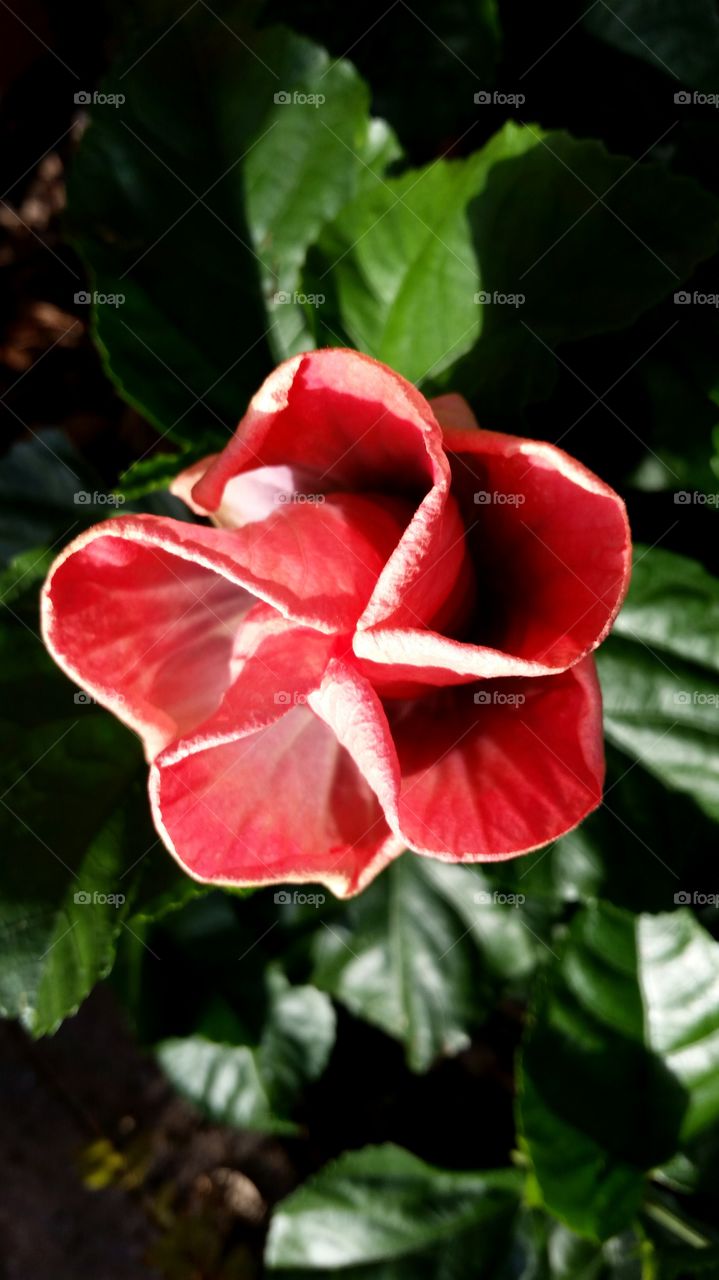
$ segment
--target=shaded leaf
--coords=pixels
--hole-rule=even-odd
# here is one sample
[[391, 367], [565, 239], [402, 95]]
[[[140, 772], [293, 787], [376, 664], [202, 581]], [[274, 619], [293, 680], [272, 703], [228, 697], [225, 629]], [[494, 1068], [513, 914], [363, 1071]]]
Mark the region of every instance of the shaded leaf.
[[[401, 1269], [410, 1264], [423, 1279], [448, 1280], [449, 1276], [464, 1277], [479, 1273], [491, 1277], [500, 1274], [493, 1268], [506, 1250], [506, 1236], [517, 1213], [521, 1176], [509, 1170], [480, 1173], [452, 1173], [436, 1169], [402, 1149], [388, 1144], [346, 1154], [322, 1170], [279, 1205], [273, 1217], [266, 1252], [268, 1268], [299, 1268], [323, 1271], [373, 1265], [383, 1270], [366, 1272], [388, 1280], [408, 1274]], [[475, 1271], [467, 1270], [470, 1257]]]
[[719, 582], [695, 562], [668, 552], [638, 548], [630, 591], [610, 638], [597, 655], [604, 700], [605, 729], [608, 739], [666, 785], [688, 793], [709, 816], [719, 820]]
[[522, 1054], [519, 1114], [524, 1135], [545, 1204], [575, 1231], [604, 1239], [628, 1227], [642, 1202], [646, 1173], [719, 1118], [719, 1005], [717, 1001], [719, 947], [686, 909], [660, 916], [634, 916], [604, 903], [588, 906], [573, 921], [561, 959], [551, 966], [537, 1000]]
[[328, 997], [311, 986], [291, 986], [280, 972], [273, 970], [269, 976], [269, 1003], [266, 1022], [258, 1045], [220, 1043], [201, 1036], [168, 1039], [159, 1045], [157, 1051], [161, 1065], [176, 1088], [218, 1122], [269, 1132], [292, 1133], [298, 1128], [291, 1119], [291, 1112], [305, 1084], [321, 1075], [331, 1052], [335, 1034], [335, 1015]]
[[513, 903], [493, 900], [493, 887], [478, 868], [444, 864], [409, 853], [390, 865], [380, 878], [348, 906], [343, 919], [320, 928], [317, 937], [314, 980], [357, 1014], [404, 1043], [410, 1067], [418, 1072], [426, 1069], [439, 1054], [453, 1054], [468, 1046], [470, 1034], [494, 1004], [497, 984], [525, 978], [532, 970], [540, 941], [526, 928], [521, 913]]

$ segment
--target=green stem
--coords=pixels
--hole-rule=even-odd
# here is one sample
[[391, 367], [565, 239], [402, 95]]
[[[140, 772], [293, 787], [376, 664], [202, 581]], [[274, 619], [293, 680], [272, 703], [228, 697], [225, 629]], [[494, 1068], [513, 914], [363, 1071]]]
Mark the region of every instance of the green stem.
[[710, 1241], [665, 1206], [665, 1205], [649, 1200], [645, 1205], [645, 1212], [656, 1222], [684, 1242], [695, 1248], [704, 1248], [709, 1247]]

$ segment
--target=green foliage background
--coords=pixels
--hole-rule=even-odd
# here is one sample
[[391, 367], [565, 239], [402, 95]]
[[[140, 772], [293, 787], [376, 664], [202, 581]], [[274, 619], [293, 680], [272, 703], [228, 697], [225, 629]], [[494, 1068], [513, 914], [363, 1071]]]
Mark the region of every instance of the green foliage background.
[[[157, 429], [158, 447], [112, 479], [132, 507], [181, 514], [162, 490], [186, 461], [222, 445], [260, 381], [277, 361], [309, 346], [352, 345], [385, 361], [429, 392], [463, 390], [483, 425], [561, 442], [626, 496], [637, 544], [632, 588], [614, 631], [599, 655], [609, 767], [605, 804], [580, 829], [535, 855], [495, 867], [451, 867], [405, 855], [355, 902], [278, 907], [271, 895], [210, 894], [180, 875], [149, 826], [141, 756], [132, 736], [72, 690], [35, 636], [37, 589], [57, 548], [108, 511], [74, 502], [75, 492], [104, 486], [58, 432], [17, 446], [0, 462], [3, 662], [0, 911], [0, 1011], [36, 1036], [51, 1034], [108, 975], [175, 1086], [213, 1118], [262, 1131], [301, 1135], [322, 1080], [337, 1107], [336, 1061], [346, 1029], [402, 1046], [407, 1082], [478, 1046], [516, 1046], [516, 1130], [498, 1133], [481, 1080], [467, 1094], [467, 1140], [458, 1125], [441, 1168], [422, 1115], [405, 1143], [352, 1141], [275, 1210], [267, 1243], [266, 1268], [294, 1278], [333, 1272], [375, 1280], [719, 1276], [719, 886], [715, 861], [719, 812], [719, 588], [716, 528], [719, 379], [719, 17], [710, 0], [519, 7], [486, 0], [363, 11], [318, 2], [178, 10], [158, 1], [111, 17], [114, 53], [101, 92], [126, 95], [122, 108], [96, 104], [72, 167], [66, 228], [96, 290], [127, 301], [94, 309], [93, 332], [108, 377]], [[361, 1089], [360, 1071], [343, 1082], [346, 1109]]]

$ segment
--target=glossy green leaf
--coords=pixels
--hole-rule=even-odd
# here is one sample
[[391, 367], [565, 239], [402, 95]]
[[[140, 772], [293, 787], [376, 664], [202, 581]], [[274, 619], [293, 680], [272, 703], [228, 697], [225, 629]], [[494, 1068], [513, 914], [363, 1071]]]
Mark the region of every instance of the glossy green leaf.
[[671, 291], [717, 246], [717, 203], [695, 184], [659, 166], [609, 154], [599, 142], [576, 140], [567, 134], [509, 123], [477, 153], [463, 160], [440, 161], [397, 178], [377, 178], [374, 188], [346, 207], [322, 236], [323, 274], [315, 265], [315, 276], [333, 281], [339, 323], [354, 344], [383, 360], [416, 383], [451, 379], [474, 394], [482, 412], [502, 413], [546, 393], [554, 377], [553, 347], [562, 342], [623, 327]]
[[271, 14], [320, 42], [329, 42], [334, 55], [349, 55], [372, 86], [375, 111], [389, 121], [411, 153], [434, 157], [446, 151], [451, 141], [460, 138], [471, 147], [475, 135], [481, 137], [487, 108], [474, 103], [474, 93], [494, 84], [501, 45], [501, 26], [498, 0], [445, 0], [441, 7], [431, 0], [412, 0], [411, 8], [399, 3], [373, 13], [374, 22], [360, 6], [339, 6], [332, 0], [272, 0]]
[[546, 1280], [647, 1280], [654, 1275], [652, 1268], [654, 1263], [652, 1247], [648, 1243], [629, 1231], [598, 1244], [589, 1241], [568, 1230], [563, 1224], [554, 1222], [547, 1231], [546, 1254]]
[[647, 1172], [670, 1157], [680, 1146], [719, 1121], [719, 948], [688, 911], [637, 917], [606, 904], [593, 904], [574, 919], [561, 958], [551, 966], [535, 1005], [522, 1056], [519, 1114], [524, 1136], [545, 1204], [578, 1233], [603, 1239], [628, 1227], [642, 1202]]
[[[333, 1271], [350, 1267], [374, 1267], [365, 1273], [391, 1280], [410, 1273], [426, 1280], [462, 1279], [478, 1273], [490, 1278], [501, 1274], [495, 1266], [507, 1250], [507, 1235], [518, 1212], [521, 1176], [509, 1170], [480, 1173], [456, 1173], [437, 1170], [403, 1149], [388, 1144], [348, 1153], [326, 1167], [280, 1204], [272, 1219], [265, 1258], [269, 1268]], [[474, 1271], [467, 1270], [471, 1258]]]
[[[47, 654], [38, 633], [37, 605], [40, 583], [62, 543], [88, 525], [119, 511], [60, 431], [17, 444], [0, 463], [0, 493], [4, 499], [0, 538], [9, 563], [0, 575], [0, 742], [2, 761], [0, 770], [0, 1010], [4, 1016], [19, 1018], [35, 1036], [52, 1032], [112, 967], [118, 939], [123, 930], [136, 930], [129, 917], [137, 903], [146, 916], [161, 913], [185, 894], [188, 882], [165, 852], [151, 826], [146, 786], [147, 769], [137, 739], [62, 675]], [[55, 542], [54, 546], [32, 547], [37, 536]], [[164, 496], [153, 501], [162, 510], [168, 501]]]
[[36, 636], [15, 622], [0, 629], [3, 692], [0, 725], [0, 839], [3, 850], [0, 881], [0, 1010], [4, 1016], [19, 1018], [35, 1036], [51, 1032], [76, 1009], [95, 983], [110, 970], [118, 934], [125, 924], [134, 882], [125, 874], [152, 841], [145, 785], [145, 768], [137, 739], [77, 690], [56, 670]]
[[602, 898], [634, 911], [665, 911], [674, 908], [676, 895], [687, 892], [696, 897], [697, 910], [702, 909], [702, 896], [717, 890], [713, 863], [704, 856], [717, 837], [713, 823], [688, 796], [669, 790], [633, 758], [606, 744], [607, 769], [603, 802], [578, 828], [543, 850], [484, 869], [497, 889], [523, 892], [528, 904], [545, 909], [559, 919], [566, 904], [581, 904], [592, 898]]
[[695, 562], [671, 553], [638, 547], [630, 592], [609, 640], [597, 655], [604, 700], [605, 729], [609, 740], [668, 786], [688, 793], [709, 816], [719, 820], [719, 582]]
[[453, 1054], [469, 1045], [470, 1031], [479, 1024], [492, 1006], [497, 983], [520, 980], [530, 974], [541, 946], [510, 893], [508, 901], [494, 898], [494, 888], [478, 868], [448, 865], [409, 853], [393, 863], [377, 881], [348, 906], [343, 919], [318, 929], [314, 981], [357, 1014], [404, 1043], [410, 1067], [423, 1072], [439, 1054]]
[[369, 122], [369, 92], [349, 63], [331, 60], [323, 50], [281, 28], [249, 33], [238, 10], [221, 21], [204, 5], [188, 11], [147, 53], [128, 52], [103, 87], [104, 93], [126, 95], [121, 109], [98, 106], [80, 149], [69, 186], [69, 222], [80, 251], [91, 268], [97, 293], [123, 301], [94, 307], [95, 332], [108, 370], [125, 396], [171, 438], [209, 450], [225, 440], [275, 359], [311, 344], [306, 302], [296, 297], [299, 271], [309, 243], [354, 193], [365, 165], [384, 164], [390, 152], [386, 130]]
[[[651, 434], [646, 437], [651, 446], [629, 478], [630, 485], [651, 491], [666, 490], [669, 504], [672, 500], [671, 491], [675, 494], [698, 491], [713, 495], [717, 490], [717, 476], [712, 467], [713, 437], [719, 418], [717, 391], [719, 387], [719, 321], [715, 308], [693, 302], [696, 295], [707, 297], [717, 292], [719, 263], [714, 257], [692, 279], [690, 289], [680, 291], [688, 301], [674, 308], [671, 327], [648, 357], [637, 365], [636, 373], [648, 402]], [[679, 510], [675, 515], [687, 515]]]
[[644, 1232], [654, 1251], [655, 1269], [651, 1274], [659, 1280], [683, 1280], [687, 1277], [701, 1277], [705, 1280], [716, 1280], [719, 1275], [719, 1237], [714, 1220], [707, 1213], [700, 1222], [693, 1215], [689, 1204], [658, 1188], [653, 1188], [647, 1200], [641, 1219]]
[[297, 1127], [291, 1118], [292, 1110], [305, 1085], [320, 1076], [326, 1065], [335, 1039], [335, 1014], [328, 996], [310, 986], [291, 986], [280, 972], [272, 971], [269, 978], [269, 1003], [266, 1021], [258, 1045], [220, 1043], [201, 1036], [168, 1039], [159, 1045], [157, 1051], [161, 1065], [176, 1088], [216, 1121], [244, 1128], [270, 1132], [293, 1133]]

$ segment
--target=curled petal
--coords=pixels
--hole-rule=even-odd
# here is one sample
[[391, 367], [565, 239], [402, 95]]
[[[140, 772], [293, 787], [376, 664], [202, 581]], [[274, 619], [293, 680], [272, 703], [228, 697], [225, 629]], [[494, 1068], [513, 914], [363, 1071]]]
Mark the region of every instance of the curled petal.
[[[461, 627], [470, 615], [475, 602], [475, 581], [467, 550], [462, 516], [444, 483], [436, 484], [420, 505], [389, 560], [382, 571], [366, 608], [358, 622], [358, 653], [364, 642], [371, 651], [373, 633], [396, 628], [414, 629], [432, 626], [450, 632]], [[364, 633], [370, 633], [366, 641], [360, 638]]]
[[203, 516], [207, 514], [204, 508], [198, 505], [192, 495], [193, 488], [202, 477], [217, 457], [217, 454], [210, 454], [193, 463], [175, 476], [172, 480], [169, 487], [171, 493], [185, 503], [196, 515]]
[[197, 515], [208, 516], [216, 527], [233, 529], [263, 520], [275, 512], [280, 504], [304, 499], [306, 503], [324, 499], [325, 489], [319, 490], [316, 480], [308, 472], [285, 466], [262, 467], [233, 477], [226, 484], [219, 507], [211, 511], [199, 504], [193, 495], [193, 490], [218, 455], [209, 455], [177, 475], [170, 486], [171, 492], [182, 500]]
[[447, 470], [441, 443], [441, 432], [423, 396], [402, 377], [370, 357], [344, 349], [323, 349], [296, 356], [277, 367], [256, 394], [230, 443], [195, 484], [193, 499], [208, 512], [220, 508], [226, 485], [236, 476], [258, 468], [281, 466], [300, 469], [314, 477], [315, 485], [325, 489], [383, 490], [417, 496]]
[[380, 625], [430, 626], [449, 632], [457, 629], [472, 607], [473, 583], [459, 509], [449, 496], [450, 473], [437, 421], [422, 394], [383, 364], [356, 352], [332, 349], [312, 352], [285, 362], [270, 376], [254, 398], [230, 445], [198, 478], [192, 490], [192, 507], [212, 514], [216, 522], [237, 527], [260, 511], [269, 486], [284, 486], [288, 495], [351, 488], [366, 493], [384, 490], [384, 510], [393, 510], [398, 499], [410, 515], [396, 551], [381, 568], [360, 625], [365, 630]]
[[549, 670], [564, 670], [597, 647], [609, 632], [628, 588], [631, 565], [631, 538], [625, 507], [619, 496], [599, 478], [553, 445], [480, 430], [445, 430], [444, 439], [453, 469], [453, 491], [463, 510], [473, 562], [477, 567], [480, 607], [476, 622], [475, 643]]
[[325, 669], [340, 641], [334, 637], [309, 628], [298, 627], [265, 603], [257, 602], [248, 612], [238, 628], [232, 655], [229, 684], [217, 709], [182, 740], [182, 751], [190, 751], [242, 736], [271, 724], [295, 706], [306, 704], [309, 695], [318, 685]]
[[631, 569], [631, 539], [624, 503], [610, 487], [555, 446], [481, 430], [475, 426], [458, 427], [444, 424], [470, 419], [472, 413], [460, 397], [446, 396], [432, 402], [443, 423], [444, 440], [452, 467], [452, 493], [462, 513], [475, 581], [476, 605], [471, 623], [462, 635], [441, 634], [439, 627], [412, 625], [411, 620], [387, 618], [379, 625], [365, 626], [371, 603], [360, 620], [353, 647], [366, 672], [382, 689], [406, 694], [425, 685], [443, 686], [504, 677], [537, 677], [565, 670], [595, 649], [608, 634], [626, 593]]
[[165, 745], [203, 721], [218, 706], [230, 682], [233, 650], [239, 626], [254, 602], [252, 595], [226, 574], [222, 557], [214, 558], [212, 547], [179, 538], [174, 529], [192, 530], [172, 520], [128, 517], [112, 520], [88, 530], [66, 548], [52, 568], [42, 594], [42, 623], [45, 642], [51, 654], [68, 675], [140, 735], [150, 760]]
[[448, 861], [484, 861], [507, 858], [535, 849], [571, 830], [600, 803], [604, 770], [600, 691], [592, 657], [565, 672], [544, 679], [514, 680], [445, 689], [425, 697], [388, 705], [388, 714], [401, 770], [401, 791], [398, 803], [399, 828], [414, 851]]
[[[280, 504], [266, 520], [231, 532], [150, 516], [123, 516], [92, 528], [69, 545], [54, 564], [43, 594], [46, 643], [57, 660], [74, 678], [141, 733], [152, 753], [209, 714], [226, 688], [228, 658], [238, 623], [255, 596], [275, 606], [283, 615], [328, 633], [349, 631], [371, 594], [379, 570], [401, 534], [401, 518], [360, 495], [330, 495], [322, 505]], [[203, 625], [207, 633], [204, 654]]]
[[[385, 742], [385, 756], [373, 754], [373, 721], [362, 716], [362, 699], [367, 690], [348, 689], [334, 674], [329, 680], [316, 677], [316, 691], [306, 694], [307, 702], [294, 700], [261, 728], [255, 730], [256, 716], [240, 716], [241, 693], [234, 689], [232, 710], [239, 726], [234, 732], [212, 734], [207, 724], [195, 740], [180, 743], [158, 756], [151, 777], [151, 795], [156, 823], [169, 849], [191, 875], [203, 881], [236, 886], [320, 882], [342, 898], [358, 892], [404, 847], [401, 839], [389, 826], [377, 793], [387, 786], [386, 799], [397, 792], [397, 766], [391, 742]], [[304, 651], [311, 637], [294, 632], [287, 655], [309, 671], [317, 656]], [[248, 680], [245, 697], [257, 699]]]

